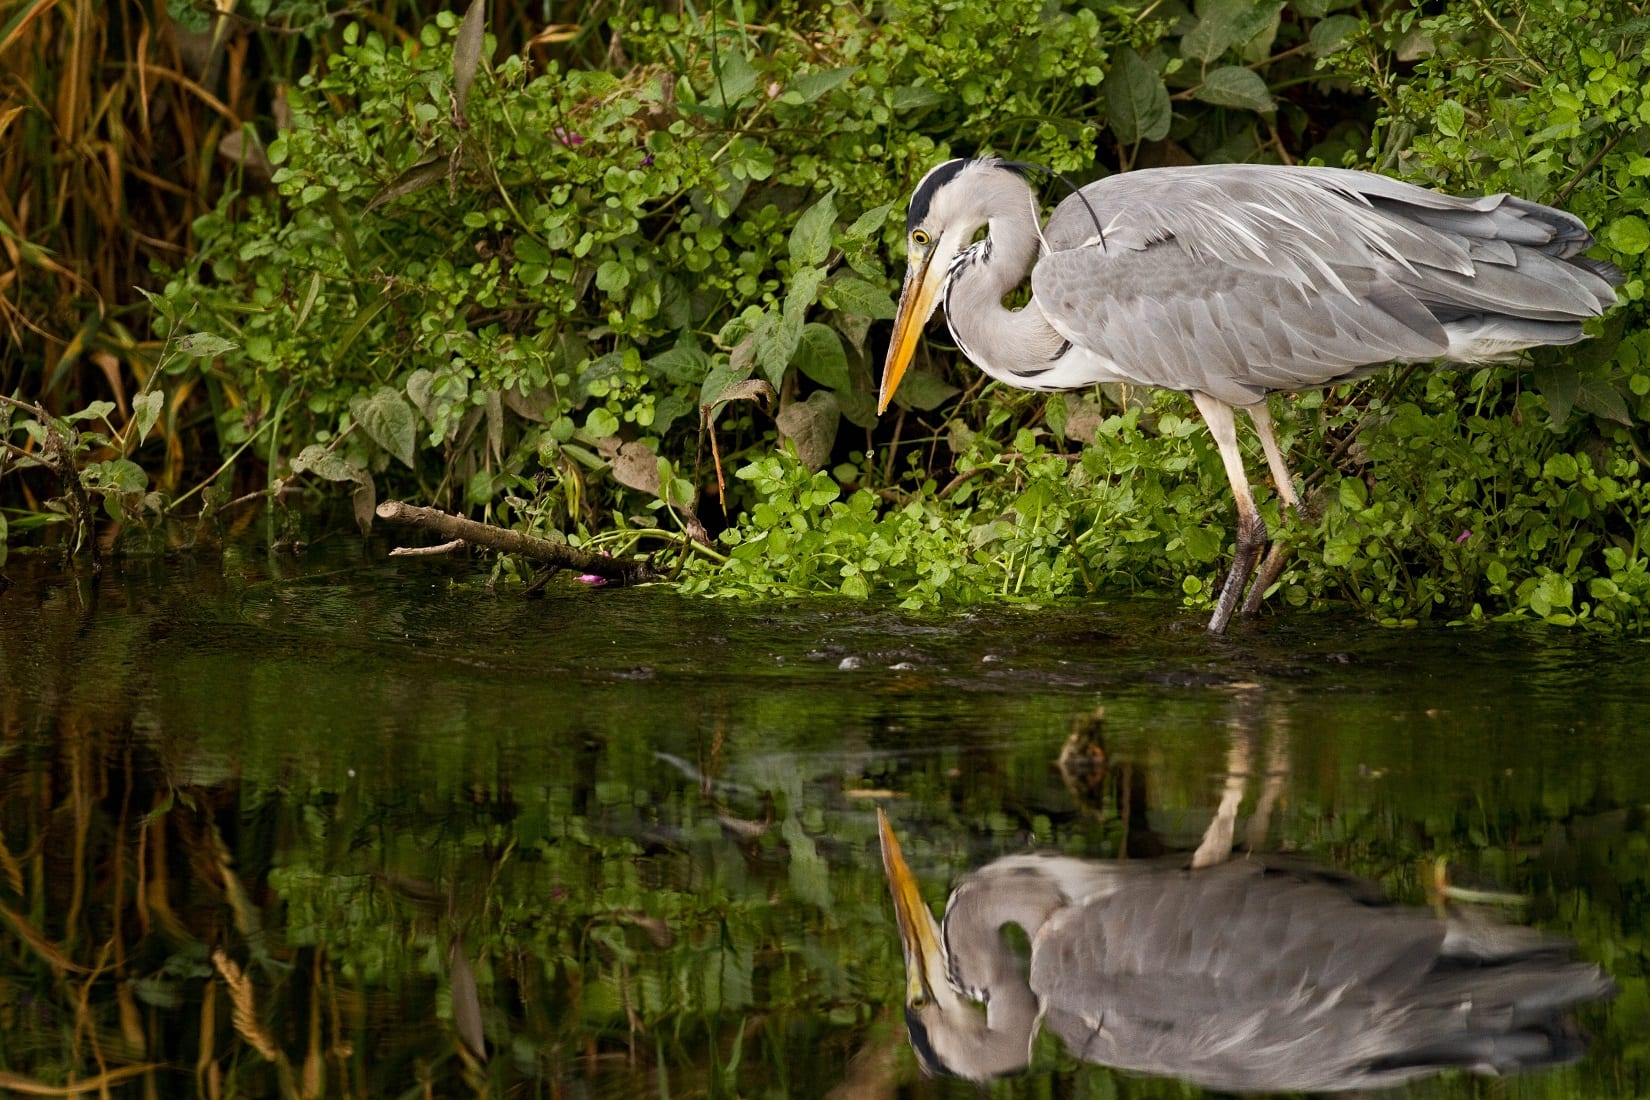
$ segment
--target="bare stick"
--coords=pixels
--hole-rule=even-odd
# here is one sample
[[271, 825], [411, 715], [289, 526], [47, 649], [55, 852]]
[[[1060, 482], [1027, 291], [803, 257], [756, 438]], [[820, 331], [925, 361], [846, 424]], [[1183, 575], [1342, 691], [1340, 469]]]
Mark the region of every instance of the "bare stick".
[[507, 553], [517, 554], [558, 567], [595, 575], [626, 584], [644, 583], [660, 579], [658, 573], [646, 562], [628, 561], [526, 535], [515, 531], [451, 515], [432, 508], [416, 506], [397, 501], [385, 501], [376, 508], [376, 517], [387, 522], [416, 527], [448, 540], [455, 539]]
[[467, 544], [461, 539], [456, 539], [451, 541], [435, 545], [420, 547], [396, 547], [389, 552], [390, 557], [439, 556], [451, 553], [463, 548]]

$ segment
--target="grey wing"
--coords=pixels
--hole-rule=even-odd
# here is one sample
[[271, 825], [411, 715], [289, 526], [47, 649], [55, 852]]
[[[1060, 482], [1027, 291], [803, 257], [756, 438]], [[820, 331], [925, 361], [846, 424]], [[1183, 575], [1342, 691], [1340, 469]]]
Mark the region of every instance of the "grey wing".
[[1191, 873], [1173, 872], [1060, 913], [1044, 927], [1034, 943], [1030, 980], [1048, 1027], [1080, 1058], [1121, 1068], [1180, 1076], [1212, 1087], [1241, 1090], [1318, 1088], [1345, 1079], [1349, 1067], [1376, 1060], [1383, 1037], [1370, 1033], [1371, 1007], [1398, 999], [1434, 965], [1444, 926], [1422, 915], [1360, 905], [1333, 887], [1264, 873], [1252, 864], [1233, 864]]
[[1198, 390], [1233, 405], [1251, 405], [1273, 391], [1315, 388], [1353, 377], [1390, 361], [1439, 358], [1448, 351], [1449, 339], [1442, 324], [1411, 296], [1392, 291], [1368, 273], [1349, 270], [1340, 276], [1345, 292], [1300, 285], [1275, 272], [1249, 270], [1234, 264], [1212, 264], [1164, 240], [1138, 250], [1091, 246], [1046, 255], [1032, 271], [1033, 301], [1065, 339], [1116, 364], [1116, 372], [1141, 384], [1189, 392]]
[[1583, 224], [1567, 213], [1504, 194], [1464, 200], [1376, 175], [1340, 169], [1229, 165], [1146, 170], [1101, 180], [1061, 203], [1044, 230], [1047, 252], [1032, 275], [1038, 303], [1067, 340], [1106, 356], [1150, 384], [1190, 390], [1226, 382], [1227, 392], [1208, 391], [1235, 404], [1269, 390], [1320, 386], [1389, 360], [1472, 356], [1481, 351], [1467, 339], [1493, 328], [1507, 347], [1580, 340], [1579, 321], [1611, 305], [1620, 272], [1577, 255], [1592, 242]]

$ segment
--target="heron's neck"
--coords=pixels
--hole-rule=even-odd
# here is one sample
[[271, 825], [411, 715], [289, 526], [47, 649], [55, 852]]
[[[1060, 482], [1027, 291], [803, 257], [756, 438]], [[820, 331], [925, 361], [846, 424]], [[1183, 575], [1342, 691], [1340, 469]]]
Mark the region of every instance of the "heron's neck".
[[1004, 194], [988, 208], [997, 212], [989, 220], [987, 237], [957, 256], [958, 267], [948, 286], [945, 303], [948, 323], [957, 342], [976, 365], [993, 377], [1022, 387], [1057, 358], [1067, 344], [1035, 306], [1012, 311], [1003, 305], [1003, 299], [1025, 280], [1039, 254], [1041, 243], [1032, 191], [1020, 178], [1004, 171], [994, 183]]
[[1028, 876], [1013, 890], [972, 888], [967, 882], [958, 888], [946, 910], [944, 934], [951, 953], [953, 976], [965, 992], [985, 997], [987, 1011], [978, 1031], [970, 1037], [974, 1047], [973, 1060], [990, 1076], [1015, 1072], [1029, 1064], [1031, 1043], [1040, 1011], [1025, 970], [1026, 962], [1009, 949], [1003, 938], [1004, 925], [1018, 925], [1031, 938], [1067, 900], [1054, 879]]

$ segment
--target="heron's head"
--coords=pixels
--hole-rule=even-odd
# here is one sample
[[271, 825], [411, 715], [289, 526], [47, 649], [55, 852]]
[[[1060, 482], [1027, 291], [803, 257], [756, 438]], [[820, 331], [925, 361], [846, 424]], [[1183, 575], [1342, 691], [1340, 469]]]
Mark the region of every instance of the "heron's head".
[[1005, 210], [1005, 204], [1024, 203], [1027, 190], [1018, 166], [992, 158], [948, 160], [928, 172], [914, 190], [908, 209], [907, 228], [908, 265], [884, 369], [878, 404], [878, 414], [886, 410], [914, 353], [918, 337], [942, 299], [941, 292], [957, 255], [971, 244], [979, 229]]
[[905, 1013], [912, 1047], [925, 1074], [969, 1075], [954, 1067], [968, 1065], [968, 1035], [981, 1031], [983, 1020], [978, 1006], [959, 995], [948, 979], [948, 963], [940, 927], [920, 895], [916, 880], [904, 860], [898, 842], [884, 813], [878, 808], [878, 821], [883, 861], [893, 899], [906, 965]]

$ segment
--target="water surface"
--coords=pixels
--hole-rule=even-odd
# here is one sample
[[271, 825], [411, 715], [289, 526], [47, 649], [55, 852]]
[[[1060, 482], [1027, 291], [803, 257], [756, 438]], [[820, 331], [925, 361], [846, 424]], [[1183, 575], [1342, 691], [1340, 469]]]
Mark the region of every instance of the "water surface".
[[[1644, 980], [1650, 789], [1650, 652], [1643, 643], [1529, 628], [1385, 631], [1345, 616], [1275, 612], [1213, 640], [1196, 616], [1167, 603], [1105, 601], [920, 615], [844, 601], [754, 604], [552, 583], [540, 599], [486, 586], [484, 565], [384, 557], [384, 547], [335, 536], [296, 558], [256, 543], [115, 557], [97, 579], [29, 554], [10, 557], [0, 628], [0, 1073], [57, 1085], [79, 1080], [124, 1095], [886, 1096], [979, 1095], [975, 1085], [922, 1079], [904, 1042], [902, 960], [877, 853], [874, 805], [885, 806], [934, 905], [957, 875], [999, 855], [1039, 848], [1103, 858], [1185, 852], [1194, 847], [1229, 781], [1243, 787], [1239, 839], [1378, 880], [1403, 902], [1424, 903], [1440, 859], [1452, 880], [1525, 895], [1511, 915], [1572, 937], [1617, 978], [1622, 995], [1584, 1018], [1596, 1042], [1576, 1067], [1498, 1082], [1458, 1074], [1408, 1087], [1416, 1095], [1642, 1096], [1650, 1086], [1650, 997]], [[1004, 1096], [1197, 1096], [1191, 1087], [1079, 1066], [1048, 1041], [1028, 1076], [992, 1086]], [[1105, 769], [1067, 778], [1054, 764], [1074, 728], [1098, 739]]]

